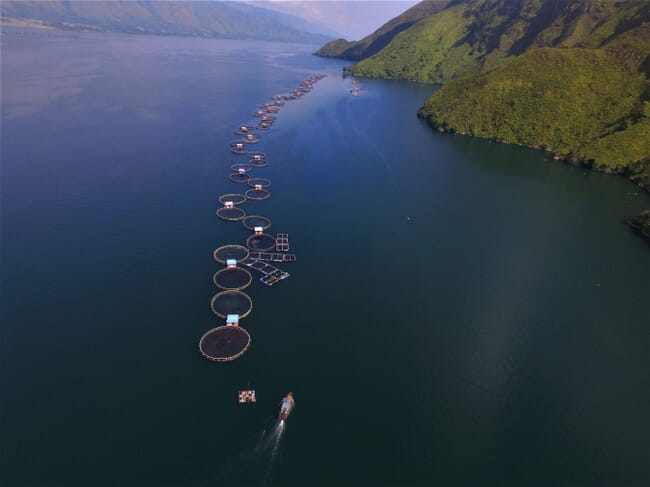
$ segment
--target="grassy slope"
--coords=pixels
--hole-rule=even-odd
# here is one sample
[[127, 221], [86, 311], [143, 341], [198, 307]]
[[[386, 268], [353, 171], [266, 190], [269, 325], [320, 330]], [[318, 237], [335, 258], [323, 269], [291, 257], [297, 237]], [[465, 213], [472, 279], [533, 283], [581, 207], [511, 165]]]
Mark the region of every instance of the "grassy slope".
[[0, 11], [3, 18], [25, 20], [36, 20], [53, 27], [69, 29], [85, 29], [133, 33], [167, 34], [229, 38], [238, 39], [252, 39], [316, 43], [323, 42], [328, 36], [303, 32], [291, 26], [294, 22], [291, 17], [241, 3], [213, 1], [209, 2], [191, 1], [182, 2], [172, 1], [96, 1], [80, 0], [69, 2], [58, 0], [47, 1], [3, 1], [0, 5]]
[[378, 52], [391, 42], [396, 35], [412, 26], [419, 20], [444, 9], [449, 0], [424, 0], [388, 22], [371, 34], [360, 40], [350, 42], [343, 39], [338, 39], [327, 44], [313, 54], [325, 57], [333, 57], [352, 60], [359, 60], [364, 59]]

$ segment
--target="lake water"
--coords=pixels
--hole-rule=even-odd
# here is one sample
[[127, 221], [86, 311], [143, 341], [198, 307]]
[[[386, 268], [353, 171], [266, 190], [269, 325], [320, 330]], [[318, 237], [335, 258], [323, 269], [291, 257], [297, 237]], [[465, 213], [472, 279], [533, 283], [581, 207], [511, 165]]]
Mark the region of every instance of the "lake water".
[[[5, 31], [2, 35], [2, 273], [0, 476], [1, 485], [121, 485], [125, 486], [292, 485], [647, 485], [650, 421], [650, 248], [621, 222], [650, 205], [650, 198], [622, 179], [553, 163], [543, 152], [432, 132], [414, 114], [435, 87], [396, 81], [363, 80], [360, 98], [349, 96], [350, 82], [339, 75], [345, 63], [310, 56], [315, 46], [115, 35]], [[217, 195], [242, 188], [228, 181], [232, 132], [261, 103], [318, 71], [329, 74], [306, 98], [288, 103], [260, 145], [271, 165], [253, 172], [272, 181], [270, 200], [244, 204], [246, 212], [272, 218], [271, 232], [288, 232], [299, 262], [283, 266], [292, 277], [269, 289], [257, 281], [247, 290], [254, 302], [253, 313], [241, 323], [252, 335], [251, 349], [236, 362], [215, 365], [199, 356], [198, 337], [221, 322], [211, 314], [213, 250], [224, 243], [243, 243], [248, 233], [240, 224], [216, 219]], [[297, 406], [282, 432], [273, 436], [278, 401], [293, 390]], [[249, 384], [258, 391], [256, 405], [238, 406], [235, 392]]]

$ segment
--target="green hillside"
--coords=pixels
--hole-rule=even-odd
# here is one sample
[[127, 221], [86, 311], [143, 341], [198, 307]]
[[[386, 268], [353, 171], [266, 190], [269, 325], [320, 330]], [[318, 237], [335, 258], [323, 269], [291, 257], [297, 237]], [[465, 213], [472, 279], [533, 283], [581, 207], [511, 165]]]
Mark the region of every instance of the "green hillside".
[[164, 35], [176, 35], [239, 39], [267, 40], [306, 43], [321, 43], [329, 40], [327, 36], [302, 31], [295, 26], [302, 25], [292, 16], [286, 15], [238, 2], [210, 1], [185, 1], [103, 0], [93, 1], [85, 0], [69, 1], [57, 0], [35, 1], [14, 1], [0, 2], [0, 12], [3, 21], [10, 25], [12, 20], [25, 21], [67, 30], [83, 30]]
[[650, 23], [645, 23], [617, 36], [602, 48], [543, 48], [530, 51], [489, 72], [449, 82], [429, 99], [418, 113], [437, 129], [468, 134], [506, 142], [530, 145], [549, 149], [561, 158], [604, 171], [626, 175], [646, 189], [650, 189], [650, 85], [648, 79], [650, 52]]
[[344, 39], [337, 39], [326, 44], [313, 54], [324, 57], [333, 57], [351, 60], [359, 60], [364, 59], [378, 52], [391, 42], [396, 35], [410, 27], [420, 20], [444, 9], [450, 0], [424, 0], [382, 26], [374, 32], [359, 41], [348, 41]]
[[426, 82], [441, 83], [494, 69], [508, 60], [540, 47], [599, 47], [620, 29], [631, 27], [650, 5], [646, 0], [627, 0], [616, 2], [609, 0], [456, 0], [439, 12], [428, 16], [397, 35], [383, 50], [349, 68], [352, 74], [360, 76], [401, 78]]

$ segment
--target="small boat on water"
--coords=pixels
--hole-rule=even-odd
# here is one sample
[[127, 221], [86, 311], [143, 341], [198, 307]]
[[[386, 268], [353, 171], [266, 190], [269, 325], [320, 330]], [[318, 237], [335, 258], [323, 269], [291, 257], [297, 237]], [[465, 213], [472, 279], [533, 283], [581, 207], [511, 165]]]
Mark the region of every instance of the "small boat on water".
[[281, 421], [285, 421], [292, 411], [294, 407], [295, 403], [291, 391], [281, 400], [278, 418]]

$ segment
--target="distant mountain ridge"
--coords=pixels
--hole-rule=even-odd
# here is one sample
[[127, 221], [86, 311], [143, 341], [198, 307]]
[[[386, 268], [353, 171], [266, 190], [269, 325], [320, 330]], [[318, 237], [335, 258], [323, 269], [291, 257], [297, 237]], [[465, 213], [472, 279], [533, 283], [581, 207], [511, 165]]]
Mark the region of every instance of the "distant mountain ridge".
[[329, 40], [330, 36], [314, 32], [314, 28], [296, 17], [233, 1], [145, 1], [141, 0], [123, 1], [90, 1], [86, 0], [72, 1], [55, 0], [39, 1], [9, 1], [0, 2], [0, 14], [4, 20], [35, 21], [43, 25], [70, 30], [84, 30], [164, 35], [175, 35], [235, 39], [262, 40], [320, 44]]

